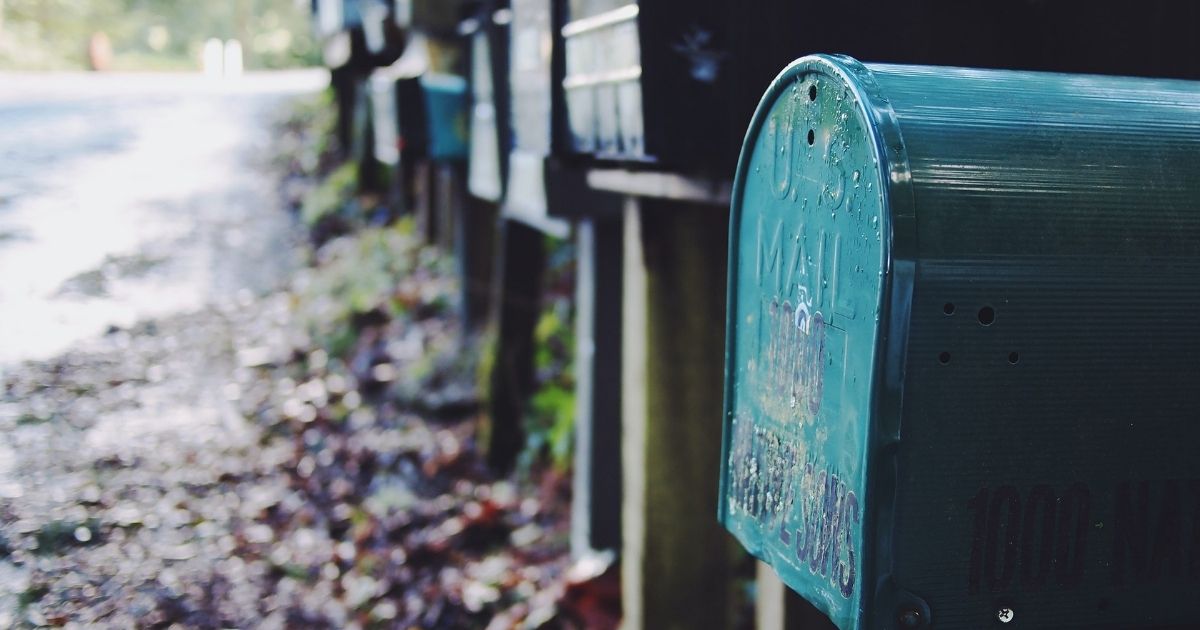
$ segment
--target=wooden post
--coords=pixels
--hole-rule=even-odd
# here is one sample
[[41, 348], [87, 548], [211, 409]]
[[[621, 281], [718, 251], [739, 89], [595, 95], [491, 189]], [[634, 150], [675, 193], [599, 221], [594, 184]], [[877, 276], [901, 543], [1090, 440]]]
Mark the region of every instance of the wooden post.
[[435, 238], [435, 221], [433, 215], [433, 209], [434, 205], [431, 182], [431, 162], [426, 159], [418, 159], [414, 165], [412, 179], [410, 183], [412, 191], [413, 211], [417, 234], [419, 234], [425, 243], [433, 243]]
[[355, 161], [358, 175], [358, 188], [360, 192], [378, 194], [382, 193], [381, 166], [375, 155], [374, 113], [367, 81], [369, 81], [369, 77], [360, 81], [355, 87], [355, 101], [353, 153], [352, 157]]
[[461, 191], [462, 183], [455, 164], [444, 162], [437, 162], [434, 166], [434, 193], [433, 216], [435, 243], [445, 251], [452, 251], [455, 246], [457, 237], [456, 223], [461, 216], [462, 196]]
[[497, 314], [498, 334], [494, 365], [490, 375], [490, 394], [489, 398], [491, 423], [488, 452], [488, 464], [496, 471], [506, 473], [512, 469], [525, 440], [523, 422], [526, 408], [534, 386], [533, 355], [533, 333], [540, 310], [541, 285], [546, 263], [542, 233], [518, 221], [502, 218], [499, 229], [501, 245], [498, 253], [498, 295], [494, 297]]
[[702, 204], [630, 199], [625, 212], [623, 381], [622, 400], [624, 487], [622, 542], [622, 591], [626, 630], [731, 628], [737, 611], [733, 579], [736, 560], [742, 553], [716, 520], [721, 432], [727, 232], [727, 208]]
[[331, 86], [334, 92], [336, 109], [336, 122], [335, 131], [337, 142], [338, 155], [344, 158], [352, 155], [352, 147], [354, 123], [355, 95], [355, 82], [357, 78], [357, 72], [348, 65], [331, 69]]
[[575, 359], [576, 405], [571, 548], [575, 557], [592, 550], [617, 550], [620, 545], [621, 475], [620, 443], [622, 270], [622, 223], [620, 219], [584, 219], [576, 225], [576, 355]]
[[837, 630], [827, 617], [789, 588], [779, 579], [774, 570], [764, 563], [756, 561], [756, 585], [755, 617], [757, 630]]
[[477, 332], [487, 320], [492, 296], [493, 254], [496, 248], [497, 205], [463, 194], [459, 206], [461, 213], [454, 221], [456, 228], [456, 248], [460, 269], [462, 303], [461, 314], [464, 328], [469, 332]]

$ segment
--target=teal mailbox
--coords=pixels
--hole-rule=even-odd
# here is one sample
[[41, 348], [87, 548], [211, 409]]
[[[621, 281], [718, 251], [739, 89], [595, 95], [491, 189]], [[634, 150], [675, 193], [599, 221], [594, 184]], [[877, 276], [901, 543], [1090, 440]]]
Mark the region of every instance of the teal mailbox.
[[1200, 621], [1200, 305], [1200, 84], [1180, 81], [908, 66], [865, 65], [847, 57], [811, 56], [795, 61], [772, 83], [753, 118], [743, 146], [732, 195], [723, 469], [719, 518], [741, 543], [841, 628], [1100, 628], [1198, 627]]
[[467, 81], [459, 76], [429, 72], [421, 76], [420, 83], [424, 93], [426, 118], [428, 123], [429, 155], [433, 160], [463, 160], [467, 158], [468, 145]]

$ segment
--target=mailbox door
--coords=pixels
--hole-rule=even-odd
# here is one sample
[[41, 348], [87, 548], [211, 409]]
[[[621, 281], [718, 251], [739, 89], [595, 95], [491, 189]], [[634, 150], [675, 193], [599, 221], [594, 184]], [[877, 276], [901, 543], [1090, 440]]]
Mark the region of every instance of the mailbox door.
[[772, 85], [758, 108], [743, 146], [732, 201], [726, 373], [725, 436], [720, 519], [750, 552], [771, 565], [783, 580], [845, 629], [860, 627], [873, 585], [866, 531], [871, 517], [870, 456], [874, 439], [881, 333], [889, 275], [890, 218], [884, 145], [857, 88], [834, 64], [809, 57], [790, 66]]

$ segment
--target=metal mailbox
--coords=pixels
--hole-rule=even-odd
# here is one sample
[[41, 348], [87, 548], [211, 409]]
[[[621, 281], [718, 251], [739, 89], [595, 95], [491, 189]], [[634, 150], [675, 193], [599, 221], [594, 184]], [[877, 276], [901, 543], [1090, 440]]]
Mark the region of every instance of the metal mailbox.
[[369, 86], [371, 102], [375, 157], [382, 164], [393, 166], [403, 161], [427, 157], [430, 141], [426, 99], [420, 80], [428, 71], [429, 64], [423, 36], [415, 35], [403, 55], [390, 67], [375, 70], [370, 77]]
[[415, 35], [405, 54], [390, 67], [377, 70], [371, 76], [370, 85], [375, 141], [376, 160], [391, 165], [405, 159], [460, 160], [466, 158], [468, 133], [466, 80], [459, 76], [430, 71], [423, 36]]
[[503, 199], [508, 144], [510, 136], [507, 115], [508, 99], [508, 26], [512, 15], [505, 5], [499, 8], [489, 3], [477, 15], [460, 26], [460, 30], [469, 38], [471, 111], [468, 165], [468, 191], [478, 198], [498, 203]]
[[437, 36], [454, 36], [458, 25], [466, 10], [474, 3], [469, 0], [392, 0], [394, 21], [402, 28], [413, 28]]
[[324, 63], [331, 68], [339, 68], [351, 62], [355, 49], [355, 43], [352, 31], [361, 26], [361, 17], [358, 0], [313, 0], [312, 8], [314, 19], [314, 31], [321, 44]]
[[468, 137], [467, 82], [462, 76], [440, 73], [426, 73], [420, 79], [427, 115], [429, 144], [428, 149], [430, 158], [437, 160], [463, 160], [467, 157]]
[[406, 42], [405, 33], [396, 18], [394, 4], [389, 0], [360, 0], [359, 12], [361, 16], [361, 25], [366, 53], [371, 57], [371, 64], [378, 66], [386, 66], [395, 61], [403, 52]]
[[725, 32], [727, 4], [713, 0], [685, 2], [639, 2], [627, 0], [572, 0], [566, 4], [567, 21], [561, 30], [564, 41], [565, 63], [564, 92], [570, 151], [609, 160], [657, 163], [664, 166], [690, 168], [713, 165], [726, 151], [724, 77], [730, 70]]
[[567, 223], [549, 216], [545, 180], [546, 159], [551, 155], [553, 132], [555, 126], [554, 103], [555, 98], [552, 61], [554, 46], [553, 14], [550, 0], [511, 0], [511, 10], [509, 54], [510, 123], [512, 148], [509, 152], [507, 181], [503, 211], [504, 216], [521, 221], [542, 231], [562, 237], [570, 231]]
[[1193, 627], [1200, 622], [1200, 465], [1200, 331], [1195, 322], [1200, 306], [1200, 82], [950, 68], [862, 64], [846, 56], [809, 56], [792, 63], [770, 84], [744, 140], [732, 195], [725, 410], [720, 519], [741, 543], [842, 628], [1096, 628]]

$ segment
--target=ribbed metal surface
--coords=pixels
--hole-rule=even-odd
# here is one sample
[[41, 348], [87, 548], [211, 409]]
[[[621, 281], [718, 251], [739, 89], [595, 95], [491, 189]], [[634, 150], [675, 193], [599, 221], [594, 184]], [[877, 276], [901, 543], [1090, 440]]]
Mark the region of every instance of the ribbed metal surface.
[[[870, 66], [898, 118], [910, 167], [916, 212], [917, 261], [899, 459], [894, 579], [929, 603], [939, 627], [977, 627], [994, 622], [1004, 606], [1012, 609], [1014, 627], [1125, 627], [1197, 623], [1200, 612], [1184, 602], [1200, 588], [1200, 462], [1194, 454], [1200, 435], [1200, 336], [1195, 325], [1200, 308], [1200, 84], [1179, 81], [895, 66]], [[1088, 521], [1077, 530], [1063, 502], [1072, 486], [1088, 497]], [[1146, 481], [1147, 504], [1118, 502], [1122, 486], [1140, 490]], [[1055, 498], [1051, 517], [1041, 502], [1048, 491]], [[995, 499], [1001, 488], [1011, 489], [1017, 499]], [[981, 324], [980, 309], [991, 309], [992, 324]], [[1008, 529], [1014, 504], [1017, 527]]]

